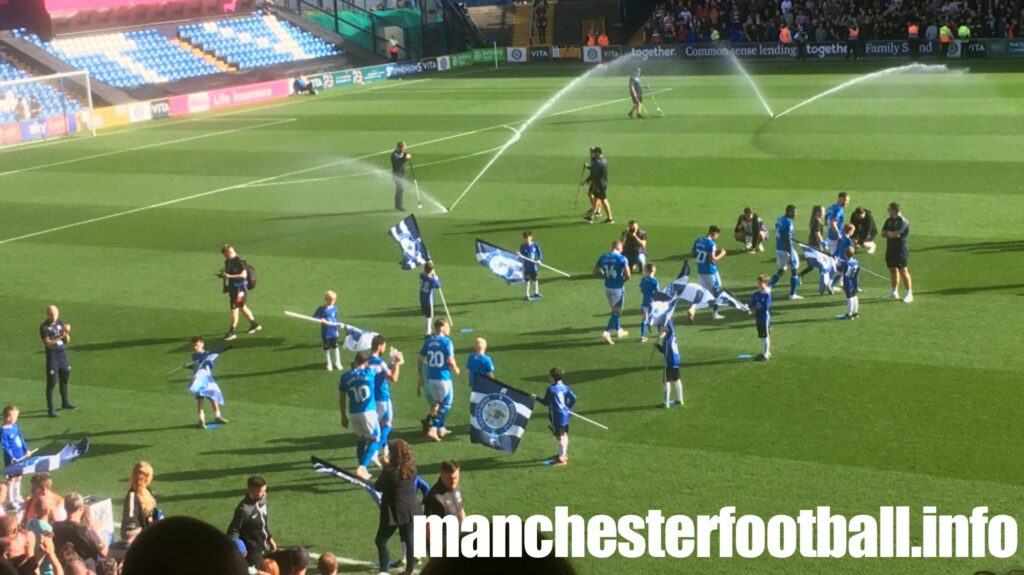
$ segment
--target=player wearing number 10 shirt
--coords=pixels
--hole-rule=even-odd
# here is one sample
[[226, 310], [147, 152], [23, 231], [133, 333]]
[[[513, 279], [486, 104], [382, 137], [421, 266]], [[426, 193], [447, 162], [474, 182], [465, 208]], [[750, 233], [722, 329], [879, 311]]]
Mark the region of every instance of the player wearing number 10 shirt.
[[611, 331], [616, 331], [619, 338], [625, 337], [629, 333], [621, 328], [621, 314], [624, 303], [624, 285], [631, 275], [630, 267], [627, 258], [622, 255], [623, 243], [615, 240], [612, 244], [612, 250], [599, 258], [594, 268], [594, 274], [604, 278], [604, 287], [607, 301], [611, 309], [609, 320], [601, 338], [610, 345], [614, 344], [611, 338]]
[[341, 376], [339, 387], [340, 395], [341, 424], [343, 428], [348, 428], [351, 421], [353, 431], [358, 438], [357, 449], [358, 466], [355, 474], [364, 480], [370, 477], [367, 468], [380, 446], [381, 434], [375, 400], [374, 389], [375, 372], [369, 368], [369, 361], [365, 352], [358, 352], [351, 365], [351, 369]]
[[439, 441], [449, 433], [444, 423], [452, 404], [452, 371], [457, 376], [461, 373], [455, 360], [453, 343], [449, 338], [450, 326], [446, 318], [442, 318], [434, 321], [435, 333], [426, 338], [419, 355], [419, 371], [417, 393], [422, 393], [424, 386], [424, 377], [423, 368], [425, 363], [427, 374], [427, 400], [431, 407], [430, 412], [422, 422], [425, 434], [435, 441]]

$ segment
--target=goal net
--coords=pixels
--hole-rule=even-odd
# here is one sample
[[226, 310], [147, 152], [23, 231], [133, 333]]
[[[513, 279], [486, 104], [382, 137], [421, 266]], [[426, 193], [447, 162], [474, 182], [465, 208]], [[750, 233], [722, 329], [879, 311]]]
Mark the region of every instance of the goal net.
[[33, 76], [9, 63], [0, 60], [0, 147], [46, 139], [95, 135], [95, 127], [92, 121], [92, 103], [90, 79], [87, 70], [42, 76]]

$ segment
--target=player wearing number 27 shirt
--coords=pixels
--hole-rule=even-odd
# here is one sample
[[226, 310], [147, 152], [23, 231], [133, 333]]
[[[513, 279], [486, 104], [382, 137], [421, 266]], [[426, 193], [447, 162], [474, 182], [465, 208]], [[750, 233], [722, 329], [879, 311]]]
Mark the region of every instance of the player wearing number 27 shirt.
[[619, 338], [625, 337], [629, 333], [621, 328], [621, 314], [624, 303], [624, 285], [631, 275], [630, 267], [627, 258], [622, 255], [623, 245], [622, 241], [613, 241], [612, 250], [599, 258], [594, 268], [594, 274], [604, 278], [604, 287], [607, 301], [611, 309], [609, 320], [601, 338], [610, 345], [614, 344], [611, 338], [611, 331], [616, 331]]
[[425, 434], [435, 441], [439, 441], [449, 433], [444, 423], [452, 404], [452, 371], [456, 375], [461, 374], [454, 356], [453, 344], [449, 336], [450, 326], [446, 318], [440, 318], [434, 322], [435, 334], [426, 338], [419, 354], [419, 372], [417, 392], [421, 393], [424, 387], [424, 377], [423, 368], [426, 363], [427, 378], [427, 399], [431, 406], [431, 410], [422, 422]]
[[[713, 294], [717, 298], [721, 292], [721, 282], [716, 263], [727, 255], [726, 249], [718, 249], [715, 242], [721, 233], [719, 227], [712, 224], [709, 228], [708, 234], [695, 240], [692, 249], [698, 264], [698, 276], [699, 284]], [[713, 301], [710, 306], [712, 310], [712, 319], [720, 319], [724, 318], [718, 312], [717, 301]]]

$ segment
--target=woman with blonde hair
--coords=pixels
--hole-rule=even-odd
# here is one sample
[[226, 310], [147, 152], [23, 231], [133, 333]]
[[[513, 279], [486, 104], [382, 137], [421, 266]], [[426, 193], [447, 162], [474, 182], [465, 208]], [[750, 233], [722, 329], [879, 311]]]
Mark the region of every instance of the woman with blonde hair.
[[126, 539], [126, 534], [134, 529], [144, 529], [162, 517], [162, 512], [158, 509], [156, 500], [149, 488], [153, 478], [153, 468], [148, 462], [140, 461], [133, 468], [130, 480], [130, 488], [125, 498], [121, 522], [121, 537]]

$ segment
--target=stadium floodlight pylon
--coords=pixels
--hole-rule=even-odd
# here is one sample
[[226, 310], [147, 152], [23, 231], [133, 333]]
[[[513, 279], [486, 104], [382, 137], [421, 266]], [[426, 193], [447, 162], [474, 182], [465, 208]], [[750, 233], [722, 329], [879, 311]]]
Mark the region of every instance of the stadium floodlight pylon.
[[[67, 130], [56, 137], [68, 137], [80, 134], [96, 135], [96, 124], [93, 113], [93, 102], [91, 88], [91, 77], [88, 71], [81, 70], [40, 76], [34, 76], [12, 80], [0, 81], [0, 104], [12, 96], [17, 103], [18, 98], [23, 97], [29, 102], [34, 92], [31, 87], [40, 84], [48, 85], [57, 91], [60, 96], [61, 111], [50, 110], [48, 115], [44, 109], [44, 115], [36, 120], [45, 121], [46, 117], [62, 116], [66, 117], [73, 116], [76, 120], [76, 128], [74, 132]], [[85, 99], [81, 103], [77, 111], [68, 106], [68, 102], [73, 99], [76, 88], [80, 91], [84, 85]], [[78, 82], [71, 82], [74, 78], [79, 78]], [[35, 141], [34, 137], [27, 141]]]

